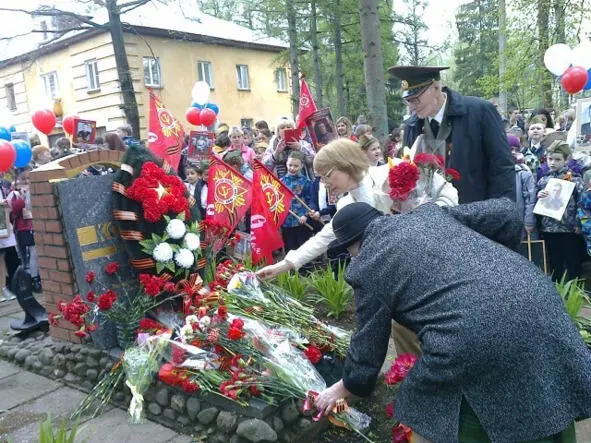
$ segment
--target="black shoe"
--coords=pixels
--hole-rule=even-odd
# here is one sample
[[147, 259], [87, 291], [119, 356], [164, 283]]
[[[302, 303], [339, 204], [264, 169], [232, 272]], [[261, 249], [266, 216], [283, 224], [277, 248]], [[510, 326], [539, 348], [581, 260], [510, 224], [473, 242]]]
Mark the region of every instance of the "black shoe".
[[41, 281], [39, 276], [32, 278], [32, 289], [34, 293], [42, 293], [42, 288]]

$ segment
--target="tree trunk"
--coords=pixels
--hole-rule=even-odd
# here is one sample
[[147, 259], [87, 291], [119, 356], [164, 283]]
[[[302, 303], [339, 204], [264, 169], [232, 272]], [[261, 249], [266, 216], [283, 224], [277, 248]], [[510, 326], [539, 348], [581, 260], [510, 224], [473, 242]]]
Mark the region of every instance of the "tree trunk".
[[344, 72], [343, 67], [342, 44], [341, 10], [341, 4], [340, 0], [336, 0], [334, 7], [334, 43], [335, 49], [336, 69], [337, 107], [338, 115], [341, 116], [346, 115], [346, 109], [344, 85]]
[[299, 76], [298, 46], [297, 37], [297, 32], [296, 13], [293, 0], [286, 0], [286, 6], [290, 52], [290, 68], [291, 72], [292, 102], [292, 112], [295, 119], [299, 111], [299, 97], [300, 93]]
[[364, 62], [365, 84], [367, 96], [368, 116], [369, 124], [375, 128], [375, 134], [382, 144], [385, 142], [387, 133], [387, 119], [386, 92], [384, 76], [383, 58], [381, 49], [380, 26], [380, 20], [378, 12], [378, 0], [360, 0], [360, 23]]
[[117, 5], [117, 0], [107, 0], [107, 5], [109, 20], [109, 28], [112, 41], [123, 101], [123, 110], [128, 123], [132, 126], [134, 137], [140, 138], [140, 132], [139, 113], [133, 84], [124, 42], [124, 37], [119, 12]]
[[503, 116], [507, 116], [507, 91], [505, 83], [506, 66], [507, 62], [506, 45], [507, 36], [506, 23], [506, 9], [505, 0], [498, 0], [498, 10], [499, 32], [498, 36], [499, 52], [499, 106], [502, 112]]
[[412, 3], [412, 28], [411, 26], [412, 32], [413, 43], [412, 52], [412, 65], [419, 66], [420, 64], [419, 36], [420, 28], [418, 22], [417, 11], [417, 0], [413, 0]]
[[539, 43], [538, 48], [539, 96], [538, 97], [539, 105], [543, 107], [550, 108], [552, 107], [552, 81], [549, 73], [545, 68], [543, 59], [545, 53], [549, 46], [549, 28], [550, 0], [538, 0], [537, 22], [538, 38]]
[[[554, 13], [556, 25], [556, 40], [552, 43], [566, 43], [565, 20], [565, 0], [554, 0]], [[560, 110], [565, 110], [568, 105], [568, 95], [561, 86], [559, 89], [559, 101], [558, 105]]]
[[317, 15], [316, 0], [311, 0], [310, 32], [310, 37], [313, 53], [314, 76], [315, 94], [315, 102], [319, 108], [323, 108], [323, 78], [321, 66], [318, 41], [317, 22]]

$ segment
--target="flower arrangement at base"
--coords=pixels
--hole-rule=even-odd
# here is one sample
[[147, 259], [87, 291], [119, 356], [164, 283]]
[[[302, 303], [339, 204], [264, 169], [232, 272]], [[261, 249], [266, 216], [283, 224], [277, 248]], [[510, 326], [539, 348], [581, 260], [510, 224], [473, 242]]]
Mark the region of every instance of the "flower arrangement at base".
[[[399, 356], [395, 359], [387, 373], [385, 375], [384, 382], [391, 390], [395, 396], [399, 389], [401, 384], [416, 362], [416, 356], [407, 353]], [[403, 424], [396, 421], [392, 428], [392, 443], [410, 443], [412, 438], [412, 430]], [[394, 418], [395, 400], [387, 404], [385, 412], [388, 418]]]

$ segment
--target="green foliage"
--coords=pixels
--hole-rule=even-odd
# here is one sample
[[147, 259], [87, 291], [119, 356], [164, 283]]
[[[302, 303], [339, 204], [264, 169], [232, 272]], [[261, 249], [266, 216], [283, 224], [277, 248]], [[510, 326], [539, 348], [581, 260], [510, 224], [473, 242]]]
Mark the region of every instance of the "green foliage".
[[569, 316], [579, 329], [581, 335], [586, 343], [591, 347], [591, 335], [589, 331], [591, 327], [591, 321], [581, 316], [581, 310], [585, 305], [589, 306], [591, 304], [591, 300], [584, 289], [584, 280], [577, 279], [566, 281], [566, 273], [560, 281], [556, 283], [556, 287], [562, 298]]
[[276, 284], [290, 294], [290, 296], [302, 302], [308, 301], [309, 297], [310, 281], [305, 277], [301, 276], [297, 271], [293, 273], [283, 273], [278, 276]]
[[54, 433], [51, 417], [49, 414], [47, 418], [44, 422], [40, 422], [40, 430], [39, 443], [74, 443], [77, 431], [77, 423], [74, 424], [68, 435], [67, 428], [67, 424], [66, 420], [62, 420], [57, 434]]
[[344, 265], [339, 264], [336, 280], [331, 269], [317, 270], [310, 274], [310, 284], [318, 293], [320, 301], [325, 304], [328, 310], [328, 316], [338, 318], [350, 308], [353, 296], [353, 290], [346, 282], [344, 278], [344, 273], [345, 269]]

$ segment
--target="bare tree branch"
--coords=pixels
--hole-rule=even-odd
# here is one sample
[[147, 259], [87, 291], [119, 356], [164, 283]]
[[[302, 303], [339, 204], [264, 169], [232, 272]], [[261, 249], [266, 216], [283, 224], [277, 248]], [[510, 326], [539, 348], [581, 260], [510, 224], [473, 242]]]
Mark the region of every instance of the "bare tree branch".
[[64, 11], [56, 8], [43, 6], [39, 8], [34, 10], [29, 10], [18, 8], [0, 8], [0, 11], [13, 12], [19, 12], [27, 14], [32, 17], [39, 16], [66, 16], [74, 18], [81, 22], [89, 25], [96, 28], [107, 28], [109, 25], [102, 25], [97, 23], [93, 21], [87, 16], [68, 11]]
[[137, 8], [146, 4], [152, 1], [153, 0], [135, 0], [118, 6], [121, 15], [122, 14], [123, 14]]

